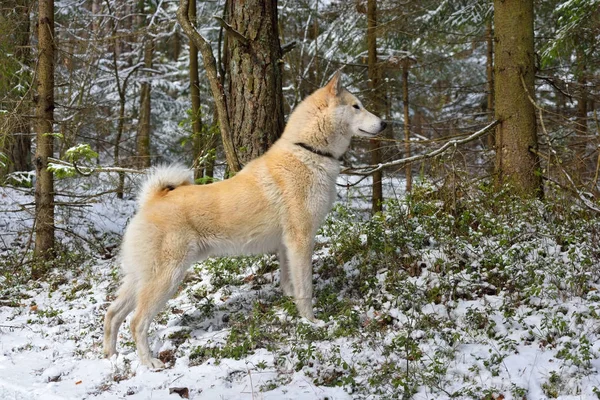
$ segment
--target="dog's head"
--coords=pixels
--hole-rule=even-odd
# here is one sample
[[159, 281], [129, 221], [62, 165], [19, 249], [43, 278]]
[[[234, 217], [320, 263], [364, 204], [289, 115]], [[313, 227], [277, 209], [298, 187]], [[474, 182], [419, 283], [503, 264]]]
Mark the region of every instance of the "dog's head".
[[321, 89], [327, 98], [328, 107], [332, 107], [333, 124], [339, 129], [352, 136], [374, 137], [383, 131], [387, 125], [386, 122], [370, 112], [366, 110], [359, 99], [344, 88], [341, 83], [341, 74], [338, 70], [328, 83]]

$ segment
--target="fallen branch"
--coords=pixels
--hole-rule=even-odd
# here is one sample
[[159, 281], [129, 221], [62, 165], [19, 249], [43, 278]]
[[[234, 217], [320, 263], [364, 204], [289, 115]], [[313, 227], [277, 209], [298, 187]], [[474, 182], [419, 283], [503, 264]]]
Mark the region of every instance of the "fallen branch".
[[396, 160], [390, 162], [377, 164], [378, 165], [370, 165], [362, 167], [350, 167], [342, 170], [342, 173], [351, 173], [359, 175], [369, 175], [386, 167], [401, 166], [422, 160], [436, 157], [453, 147], [470, 142], [482, 136], [490, 131], [497, 126], [500, 122], [499, 120], [495, 120], [480, 130], [464, 138], [449, 141], [439, 148], [431, 152], [410, 157]]

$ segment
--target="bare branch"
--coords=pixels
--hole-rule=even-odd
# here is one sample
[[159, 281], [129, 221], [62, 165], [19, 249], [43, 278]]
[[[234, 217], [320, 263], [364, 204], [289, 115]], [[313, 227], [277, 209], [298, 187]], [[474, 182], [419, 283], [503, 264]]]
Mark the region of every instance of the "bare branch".
[[439, 148], [431, 152], [414, 156], [376, 165], [370, 165], [362, 167], [352, 167], [344, 169], [341, 173], [353, 173], [359, 175], [369, 175], [386, 167], [401, 166], [418, 161], [435, 157], [440, 155], [449, 149], [472, 141], [482, 136], [490, 131], [498, 125], [502, 121], [496, 120], [480, 130], [464, 138], [449, 141]]
[[245, 36], [235, 29], [230, 25], [222, 18], [216, 15], [212, 17], [219, 22], [219, 24], [237, 40], [241, 43], [246, 46], [248, 46], [250, 41]]
[[62, 165], [73, 168], [79, 173], [85, 176], [88, 176], [93, 173], [98, 172], [108, 172], [129, 173], [142, 174], [147, 172], [145, 170], [141, 170], [128, 168], [116, 167], [96, 167], [94, 168], [77, 166], [73, 164], [66, 161], [54, 158], [49, 157], [47, 162], [55, 164]]
[[286, 44], [282, 46], [281, 47], [282, 52], [282, 56], [286, 54], [292, 50], [296, 47], [297, 43], [296, 41], [292, 41], [292, 42]]

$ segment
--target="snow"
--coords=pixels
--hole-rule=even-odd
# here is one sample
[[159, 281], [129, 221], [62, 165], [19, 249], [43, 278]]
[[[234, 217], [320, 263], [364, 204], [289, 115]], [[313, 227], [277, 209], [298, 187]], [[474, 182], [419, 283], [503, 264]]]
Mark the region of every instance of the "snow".
[[[491, 295], [456, 297], [444, 302], [428, 301], [418, 310], [410, 306], [419, 303], [420, 293], [442, 281], [455, 279], [457, 294], [462, 284], [468, 291], [474, 278], [465, 271], [453, 278], [435, 273], [436, 260], [450, 258], [448, 252], [432, 238], [420, 249], [424, 266], [420, 274], [406, 278], [400, 294], [388, 293], [384, 286], [392, 276], [389, 268], [379, 268], [364, 304], [343, 290], [334, 294], [335, 302], [350, 301], [349, 315], [360, 320], [359, 335], [333, 334], [346, 326], [347, 320], [338, 315], [319, 327], [312, 327], [293, 316], [275, 301], [273, 314], [256, 327], [247, 319], [243, 330], [283, 334], [280, 344], [265, 342], [237, 359], [227, 357], [192, 360], [194, 349], [226, 345], [235, 327], [230, 320], [237, 314], [251, 315], [257, 307], [280, 297], [277, 270], [260, 275], [261, 265], [273, 262], [272, 256], [249, 262], [231, 275], [242, 278], [243, 284], [217, 287], [211, 275], [219, 266], [218, 261], [192, 268], [194, 275], [151, 325], [150, 344], [154, 353], [173, 352], [175, 356], [167, 369], [155, 371], [139, 365], [127, 323], [121, 328], [118, 346], [120, 354], [109, 359], [102, 356], [103, 316], [117, 286], [118, 258], [112, 253], [102, 256], [89, 249], [90, 259], [80, 270], [52, 271], [46, 281], [31, 282], [1, 291], [15, 297], [0, 297], [0, 399], [180, 399], [171, 388], [187, 388], [191, 399], [310, 399], [391, 398], [390, 382], [382, 383], [382, 392], [365, 390], [387, 362], [397, 367], [406, 365], [410, 373], [431, 376], [430, 384], [413, 387], [413, 399], [483, 398], [506, 399], [548, 399], [551, 392], [561, 399], [594, 399], [600, 383], [600, 330], [598, 286], [592, 281], [593, 289], [580, 296], [553, 297], [548, 289], [524, 299], [508, 314], [509, 295], [501, 292]], [[99, 197], [84, 209], [57, 212], [59, 224], [91, 239], [107, 236], [115, 242], [135, 209], [134, 199], [118, 200], [110, 196]], [[0, 188], [0, 201], [3, 256], [9, 254], [13, 245], [23, 245], [23, 234], [31, 225], [30, 209], [19, 210], [18, 204], [31, 204], [32, 194], [11, 188]], [[535, 242], [535, 251], [529, 252], [523, 262], [541, 262], [550, 255], [566, 263], [582, 249], [566, 250], [545, 236]], [[358, 209], [368, 206], [361, 192], [370, 182], [340, 190], [340, 202], [350, 202]], [[327, 228], [320, 233], [314, 261], [316, 266], [334, 253]], [[359, 279], [361, 260], [355, 257], [339, 266], [346, 279]], [[326, 386], [324, 378], [347, 374], [354, 367], [354, 383]], [[497, 244], [489, 237], [468, 249], [473, 255]], [[358, 246], [367, 247], [371, 237], [357, 227]], [[561, 349], [577, 349], [580, 359], [567, 359], [573, 352], [560, 356]], [[369, 327], [390, 325], [376, 336], [370, 336]], [[329, 278], [317, 283], [316, 293], [327, 289]], [[419, 225], [414, 231], [426, 237], [427, 229]], [[174, 336], [188, 334], [181, 344], [175, 341]], [[75, 239], [60, 235], [61, 242], [68, 243]], [[390, 185], [403, 188], [403, 182], [396, 180]], [[422, 326], [423, 319], [434, 321], [431, 326]], [[298, 367], [301, 354], [309, 360]], [[436, 362], [443, 372], [434, 374]], [[556, 393], [551, 383], [558, 378]], [[472, 263], [473, 272], [482, 266]], [[524, 233], [531, 233], [524, 227], [517, 227]], [[515, 243], [510, 251], [520, 251]], [[203, 314], [211, 306], [215, 312]]]

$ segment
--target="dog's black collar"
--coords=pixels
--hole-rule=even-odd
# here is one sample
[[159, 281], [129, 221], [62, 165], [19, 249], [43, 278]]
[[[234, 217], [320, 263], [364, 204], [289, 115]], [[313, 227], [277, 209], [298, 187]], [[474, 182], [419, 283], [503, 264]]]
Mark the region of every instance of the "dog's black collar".
[[339, 158], [335, 157], [334, 155], [329, 152], [326, 152], [316, 149], [309, 145], [301, 142], [298, 142], [294, 144], [297, 145], [315, 154], [325, 157], [330, 158], [337, 161], [341, 161], [341, 157]]

